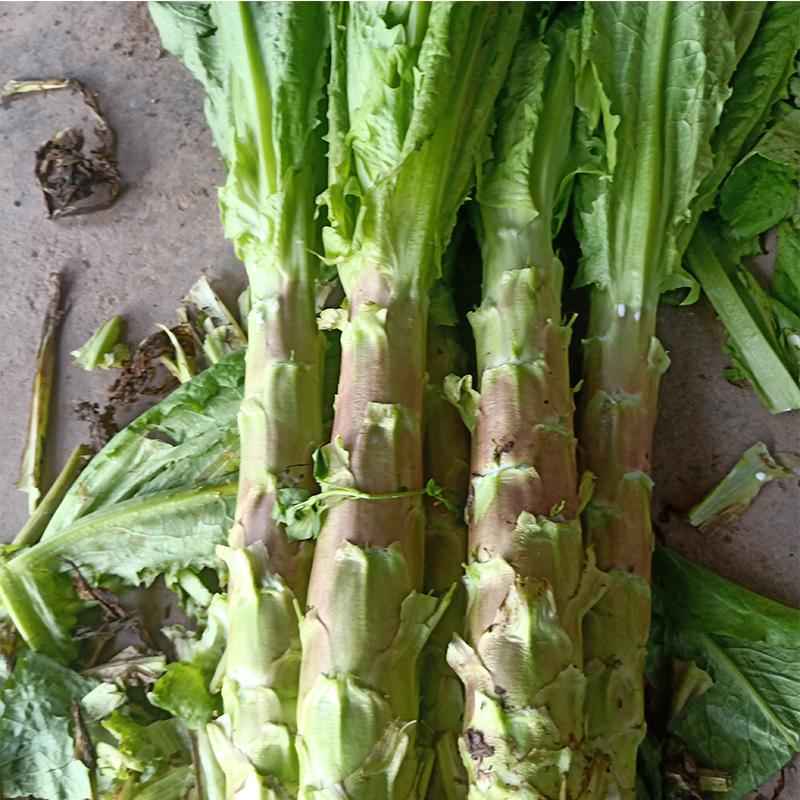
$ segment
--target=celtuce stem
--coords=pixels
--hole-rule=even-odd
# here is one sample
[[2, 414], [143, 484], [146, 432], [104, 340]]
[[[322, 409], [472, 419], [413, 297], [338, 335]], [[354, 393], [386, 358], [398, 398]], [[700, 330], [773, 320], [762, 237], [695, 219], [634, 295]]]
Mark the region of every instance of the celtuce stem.
[[497, 276], [485, 283], [483, 304], [471, 317], [478, 347], [481, 400], [473, 442], [470, 511], [470, 565], [467, 570], [467, 641], [452, 645], [448, 659], [466, 685], [465, 734], [460, 745], [470, 778], [471, 798], [517, 798], [602, 797], [608, 761], [597, 744], [587, 737], [585, 727], [582, 619], [606, 588], [607, 578], [595, 567], [593, 552], [584, 550], [579, 517], [580, 497], [567, 356], [570, 329], [560, 323], [561, 265], [549, 249], [536, 246], [535, 224], [511, 238], [487, 227], [483, 251], [486, 276]]
[[[436, 755], [426, 800], [459, 800], [466, 797], [468, 787], [465, 769], [459, 755], [457, 741], [462, 728], [464, 705], [462, 685], [446, 660], [447, 648], [454, 634], [463, 634], [467, 597], [463, 580], [463, 565], [467, 558], [467, 527], [465, 521], [432, 498], [426, 498], [425, 563], [424, 591], [440, 597], [452, 592], [450, 603], [431, 635], [421, 656], [422, 677], [420, 715]], [[425, 474], [458, 496], [460, 508], [464, 505], [469, 485], [469, 431], [444, 392], [444, 381], [450, 373], [463, 374], [468, 358], [457, 337], [455, 308], [452, 319], [430, 319], [427, 340], [427, 360], [428, 384], [426, 392], [424, 450]], [[451, 291], [444, 281], [453, 280], [447, 270], [432, 292], [439, 294], [439, 309], [452, 307]]]
[[[342, 336], [342, 362], [332, 442], [319, 450], [317, 476], [321, 486], [351, 486], [371, 495], [423, 489], [423, 418], [429, 290], [438, 276], [439, 258], [448, 244], [458, 208], [469, 189], [473, 167], [510, 55], [504, 43], [517, 34], [522, 8], [511, 4], [471, 3], [351, 4], [332, 15], [333, 47], [329, 107], [330, 185], [325, 197], [332, 225], [325, 230], [326, 255], [337, 262], [349, 305], [349, 318]], [[423, 595], [424, 511], [421, 496], [405, 496], [389, 500], [346, 499], [330, 509], [316, 545], [306, 611], [301, 624], [303, 659], [298, 717], [302, 800], [348, 797], [357, 800], [422, 798], [432, 767], [432, 751], [418, 745], [419, 654], [450, 599]]]
[[470, 562], [466, 577], [468, 596], [465, 642], [456, 638], [447, 658], [466, 686], [465, 730], [460, 742], [472, 798], [548, 800], [600, 798], [605, 792], [608, 758], [596, 741], [587, 736], [582, 621], [607, 586], [608, 578], [595, 567], [593, 550], [584, 548], [579, 516], [582, 502], [573, 425], [574, 403], [567, 362], [571, 328], [562, 321], [561, 294], [563, 267], [552, 249], [553, 223], [567, 177], [589, 154], [572, 151], [577, 116], [574, 104], [577, 30], [549, 20], [548, 34], [543, 40], [539, 20], [533, 13], [515, 52], [493, 144], [495, 157], [478, 192], [483, 263], [483, 302], [470, 316], [477, 346], [480, 401], [474, 420], [470, 497], [468, 506]]

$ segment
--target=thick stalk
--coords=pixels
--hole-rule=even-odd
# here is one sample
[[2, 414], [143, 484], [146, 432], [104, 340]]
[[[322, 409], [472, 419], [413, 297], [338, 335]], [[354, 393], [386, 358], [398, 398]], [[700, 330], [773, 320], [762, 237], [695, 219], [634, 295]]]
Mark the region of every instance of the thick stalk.
[[284, 526], [270, 516], [278, 489], [297, 488], [314, 493], [313, 454], [322, 439], [322, 340], [316, 322], [314, 277], [316, 273], [314, 203], [310, 170], [301, 170], [284, 197], [278, 265], [273, 262], [275, 251], [255, 244], [242, 251], [250, 278], [252, 306], [249, 314], [245, 388], [239, 419], [242, 452], [236, 521], [229, 538], [230, 548], [218, 548], [229, 567], [228, 593], [230, 624], [222, 686], [225, 716], [208, 728], [213, 748], [226, 773], [228, 798], [256, 793], [267, 798], [293, 796], [298, 779], [298, 765], [294, 739], [297, 728], [296, 706], [300, 664], [300, 636], [293, 602], [304, 603], [313, 553], [312, 542], [289, 542]]
[[643, 671], [650, 616], [650, 565], [654, 541], [650, 517], [651, 481], [649, 476], [659, 379], [670, 361], [655, 336], [655, 303], [648, 309], [629, 308], [614, 302], [609, 293], [596, 289], [593, 296], [589, 338], [585, 342], [583, 409], [581, 427], [582, 467], [596, 475], [595, 491], [584, 513], [585, 542], [596, 551], [598, 567], [609, 575], [613, 583], [584, 620], [584, 654], [588, 683], [586, 704], [589, 717], [589, 736], [605, 738], [611, 757], [612, 786], [623, 797], [633, 797], [636, 767], [636, 752], [645, 735], [643, 681]]
[[468, 605], [466, 631], [467, 641], [451, 648], [449, 660], [466, 684], [465, 734], [461, 750], [470, 775], [471, 797], [586, 798], [602, 796], [608, 760], [586, 736], [583, 704], [586, 682], [583, 672], [581, 619], [605, 588], [605, 577], [595, 569], [592, 555], [584, 552], [579, 518], [580, 502], [567, 353], [571, 330], [561, 323], [560, 298], [562, 266], [551, 249], [548, 219], [536, 219], [514, 232], [497, 224], [505, 218], [498, 209], [482, 208], [484, 227], [484, 301], [471, 318], [476, 339], [481, 398], [473, 444], [470, 513], [470, 565], [467, 572]]
[[316, 29], [324, 21], [325, 11], [320, 5], [221, 3], [213, 7], [233, 69], [230, 77], [237, 139], [229, 181], [220, 194], [223, 221], [247, 269], [250, 285], [245, 388], [239, 423], [242, 448], [236, 522], [229, 537], [230, 548], [218, 548], [229, 568], [228, 597], [230, 622], [222, 687], [225, 715], [207, 728], [216, 755], [225, 772], [228, 796], [286, 797], [297, 792], [296, 707], [300, 662], [300, 637], [293, 602], [304, 603], [313, 548], [310, 542], [290, 543], [284, 527], [270, 516], [279, 489], [316, 491], [311, 456], [322, 440], [322, 336], [316, 326], [315, 283], [318, 275], [316, 197], [320, 188], [321, 136], [316, 130], [322, 86], [325, 44]]
[[[349, 500], [331, 508], [317, 543], [308, 596], [309, 611], [301, 624], [303, 655], [299, 702], [300, 754], [304, 797], [323, 797], [338, 783], [353, 791], [374, 771], [398, 799], [412, 796], [415, 786], [424, 786], [431, 766], [429, 757], [420, 763], [415, 756], [415, 725], [418, 713], [419, 677], [414, 662], [440, 614], [437, 599], [423, 595], [424, 515], [419, 497], [388, 500]], [[364, 269], [353, 291], [353, 312], [342, 338], [342, 365], [332, 444], [323, 448], [323, 459], [331, 464], [337, 457], [340, 465], [328, 481], [372, 494], [422, 489], [422, 420], [427, 302], [392, 289], [376, 271]], [[398, 769], [388, 769], [400, 758]]]
[[[326, 253], [336, 259], [350, 307], [350, 320], [342, 336], [342, 368], [331, 444], [320, 449], [315, 472], [322, 488], [346, 484], [371, 494], [423, 489], [422, 432], [428, 292], [438, 274], [437, 256], [448, 245], [458, 208], [466, 195], [489, 117], [508, 65], [507, 41], [516, 37], [522, 8], [506, 3], [442, 3], [426, 4], [348, 4], [332, 22], [334, 41], [331, 75], [329, 218], [332, 226], [325, 231]], [[418, 657], [447, 602], [423, 594], [424, 508], [419, 496], [384, 500], [348, 500], [330, 509], [315, 550], [306, 614], [301, 624], [303, 656], [300, 691], [298, 752], [301, 763], [301, 796], [306, 800], [346, 796], [353, 799], [418, 798], [424, 793], [432, 764], [431, 752], [416, 746], [419, 693]]]
[[165, 42], [207, 87], [206, 114], [229, 176], [219, 195], [223, 226], [248, 270], [250, 303], [245, 389], [239, 422], [242, 446], [236, 520], [229, 537], [230, 547], [218, 550], [227, 563], [230, 625], [222, 685], [225, 714], [208, 727], [209, 739], [226, 778], [228, 796], [286, 797], [296, 792], [298, 776], [294, 742], [299, 664], [299, 632], [293, 602], [305, 599], [311, 545], [290, 543], [284, 528], [270, 516], [278, 490], [291, 488], [294, 498], [315, 490], [311, 455], [322, 439], [322, 347], [315, 317], [315, 286], [321, 242], [317, 242], [316, 197], [325, 185], [321, 118], [328, 58], [327, 3], [220, 3], [193, 5], [190, 14], [182, 4], [154, 4], [153, 11]]
[[[462, 730], [464, 705], [462, 684], [446, 661], [446, 652], [454, 634], [463, 635], [467, 596], [463, 580], [463, 565], [467, 559], [467, 527], [465, 522], [432, 498], [426, 498], [424, 591], [440, 597], [452, 591], [450, 603], [430, 637], [421, 656], [422, 677], [420, 714], [437, 754], [426, 797], [430, 800], [459, 800], [467, 796], [468, 783], [466, 773], [458, 752], [458, 737]], [[424, 451], [425, 475], [453, 493], [447, 496], [459, 505], [465, 500], [469, 485], [470, 437], [457, 409], [450, 403], [443, 389], [444, 380], [450, 373], [463, 374], [466, 369], [466, 354], [459, 344], [455, 326], [430, 324], [428, 333], [427, 356], [429, 385], [426, 394]]]
[[231, 547], [244, 547], [258, 541], [265, 543], [273, 572], [283, 578], [302, 604], [305, 597], [313, 548], [310, 542], [289, 543], [284, 527], [269, 516], [278, 488], [301, 488], [313, 493], [316, 489], [312, 466], [312, 454], [322, 441], [322, 336], [316, 325], [315, 290], [318, 267], [315, 214], [315, 166], [309, 163], [297, 170], [283, 193], [277, 241], [263, 244], [253, 237], [241, 247], [250, 280], [251, 308], [248, 318], [248, 345], [244, 398], [239, 422], [242, 445], [237, 523], [230, 535]]
[[244, 399], [239, 421], [242, 446], [239, 502], [236, 525], [231, 533], [231, 546], [242, 547], [261, 540], [267, 548], [273, 572], [282, 576], [301, 602], [305, 596], [313, 546], [308, 542], [289, 543], [284, 526], [270, 517], [276, 491], [285, 486], [297, 487], [313, 493], [316, 489], [311, 456], [322, 439], [321, 338], [316, 324], [313, 281], [287, 279], [276, 294], [256, 299], [249, 316], [249, 338]]
[[599, 569], [617, 569], [635, 574], [649, 581], [653, 539], [649, 516], [651, 452], [659, 380], [670, 361], [655, 336], [655, 303], [648, 309], [629, 308], [613, 301], [609, 293], [596, 289], [593, 293], [589, 336], [584, 343], [584, 366], [585, 382], [581, 390], [584, 406], [581, 425], [582, 467], [596, 475], [594, 492], [586, 511], [586, 541], [595, 547]]
[[578, 504], [572, 391], [569, 382], [567, 354], [571, 330], [561, 323], [560, 296], [563, 269], [548, 243], [542, 246], [541, 222], [537, 219], [518, 232], [487, 226], [484, 247], [484, 299], [479, 309], [470, 316], [476, 340], [481, 401], [473, 444], [473, 482], [470, 548], [483, 561], [497, 554], [514, 561], [525, 574], [533, 575], [536, 567], [526, 565], [529, 556], [515, 552], [510, 533], [523, 509], [536, 516], [549, 516], [555, 507], [564, 519], [576, 519]]
[[[581, 282], [594, 283], [588, 339], [585, 343], [580, 422], [581, 466], [596, 475], [596, 488], [583, 516], [585, 542], [596, 551], [598, 565], [613, 581], [583, 624], [589, 735], [604, 740], [611, 758], [608, 797], [635, 798], [636, 752], [645, 735], [643, 671], [650, 613], [650, 562], [654, 543], [650, 515], [651, 480], [649, 476], [659, 379], [670, 362], [655, 335], [657, 302], [662, 289], [680, 284], [681, 233], [695, 208], [704, 206], [715, 181], [712, 137], [729, 94], [729, 79], [752, 31], [752, 21], [738, 17], [737, 7], [714, 3], [684, 4], [592, 3], [593, 32], [587, 52], [609, 110], [603, 112], [610, 175], [602, 179], [587, 175], [577, 199], [583, 255]], [[674, 86], [683, 87], [678, 101]]]
[[560, 298], [564, 271], [552, 248], [553, 222], [571, 175], [588, 155], [572, 150], [575, 130], [575, 64], [570, 56], [579, 34], [557, 19], [543, 40], [535, 17], [516, 49], [493, 144], [495, 160], [478, 192], [484, 270], [482, 305], [470, 315], [476, 342], [481, 397], [473, 435], [469, 513], [470, 564], [467, 570], [466, 642], [455, 641], [448, 659], [466, 686], [465, 732], [459, 745], [469, 776], [470, 798], [547, 800], [600, 798], [605, 794], [608, 759], [601, 746], [586, 735], [582, 620], [607, 585], [607, 577], [595, 568], [593, 551], [584, 549], [579, 516], [582, 502], [576, 459], [573, 393], [569, 379], [568, 350], [572, 327], [563, 323]]

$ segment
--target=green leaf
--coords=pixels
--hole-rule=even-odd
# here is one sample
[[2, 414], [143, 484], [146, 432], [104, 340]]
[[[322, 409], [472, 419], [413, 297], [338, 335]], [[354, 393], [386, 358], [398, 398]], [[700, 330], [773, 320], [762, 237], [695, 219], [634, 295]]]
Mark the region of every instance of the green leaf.
[[0, 600], [29, 647], [68, 661], [75, 654], [70, 634], [80, 604], [65, 573], [71, 567], [61, 559], [67, 558], [77, 564], [89, 581], [93, 575], [100, 585], [132, 588], [141, 584], [148, 585], [161, 574], [165, 575], [168, 586], [179, 590], [184, 569], [198, 572], [205, 566], [222, 572], [222, 563], [215, 554], [215, 545], [224, 543], [234, 521], [237, 483], [229, 484], [185, 488], [181, 491], [161, 492], [123, 502], [82, 518], [48, 539], [21, 553], [0, 569]]
[[[757, 30], [738, 64], [731, 81], [732, 95], [725, 103], [720, 121], [712, 136], [712, 148], [714, 155], [714, 170], [704, 178], [692, 203], [692, 220], [679, 234], [679, 253], [685, 250], [700, 214], [712, 206], [720, 185], [734, 166], [751, 150], [770, 118], [774, 104], [786, 95], [787, 80], [794, 68], [793, 64], [800, 37], [800, 22], [794, 2], [773, 2], [765, 4]], [[737, 35], [736, 46], [738, 56], [742, 42], [740, 27], [734, 22], [734, 31]], [[755, 9], [756, 3], [723, 4], [729, 10], [748, 6]]]
[[189, 729], [203, 729], [212, 719], [215, 713], [219, 714], [222, 710], [221, 696], [210, 694], [208, 685], [210, 677], [191, 664], [179, 662], [167, 665], [165, 675], [160, 678], [153, 691], [148, 694], [148, 698], [153, 705], [163, 708], [183, 721]]
[[[123, 757], [129, 771], [139, 773], [142, 779], [148, 780], [161, 771], [173, 767], [190, 763], [191, 759], [189, 738], [183, 725], [178, 719], [160, 720], [153, 722], [139, 722], [126, 709], [113, 711], [107, 720], [103, 721], [102, 726], [113, 735], [117, 742], [117, 750]], [[102, 753], [108, 761], [114, 755], [108, 752], [106, 747], [98, 748], [98, 757]], [[125, 777], [125, 770], [119, 772], [120, 777]], [[101, 761], [98, 766], [103, 769], [104, 765]]]
[[798, 203], [797, 170], [794, 166], [775, 162], [755, 153], [735, 168], [720, 190], [720, 213], [740, 239], [749, 239], [765, 231], [786, 218]]
[[118, 503], [157, 492], [182, 487], [194, 481], [224, 481], [237, 473], [240, 452], [237, 419], [244, 391], [245, 351], [241, 349], [178, 388], [158, 404], [144, 413], [114, 437], [88, 465], [54, 514], [42, 538], [46, 541], [82, 517]]
[[776, 163], [791, 166], [797, 170], [797, 166], [800, 159], [800, 110], [786, 103], [781, 105], [780, 114], [780, 119], [769, 129], [756, 146], [755, 151], [764, 157]]
[[165, 48], [171, 52], [188, 67], [195, 77], [202, 82], [206, 90], [205, 115], [214, 136], [214, 142], [227, 165], [232, 159], [232, 147], [229, 134], [231, 122], [231, 113], [228, 103], [228, 77], [221, 67], [221, 43], [216, 32], [216, 26], [210, 14], [210, 4], [193, 2], [149, 2], [149, 9]]
[[364, 264], [378, 268], [390, 282], [419, 282], [426, 292], [438, 275], [441, 257], [451, 236], [457, 211], [469, 191], [476, 155], [482, 148], [487, 123], [511, 55], [509, 44], [516, 39], [523, 8], [518, 4], [494, 6], [468, 3], [397, 4], [361, 3], [343, 5], [340, 20], [335, 9], [331, 15], [334, 40], [329, 120], [330, 160], [330, 186], [324, 197], [332, 224], [324, 233], [327, 257], [336, 260], [348, 296]]
[[166, 673], [160, 677], [148, 694], [148, 700], [155, 706], [166, 710], [181, 720], [190, 730], [204, 731], [207, 724], [222, 711], [217, 678], [221, 668], [229, 629], [227, 596], [223, 594], [215, 594], [211, 599], [207, 609], [205, 626], [201, 625], [198, 631], [187, 631], [179, 626], [167, 631], [180, 661], [166, 666]]
[[287, 538], [291, 541], [300, 541], [310, 539], [316, 539], [321, 529], [323, 511], [315, 501], [308, 502], [311, 496], [307, 490], [299, 488], [284, 488], [277, 491], [276, 498], [270, 511], [270, 517], [285, 526]]
[[[577, 98], [576, 76], [583, 69], [580, 36], [581, 15], [574, 9], [563, 11], [554, 20], [537, 18], [536, 7], [531, 7], [521, 30], [497, 110], [497, 128], [492, 139], [492, 158], [483, 167], [476, 195], [487, 227], [500, 224], [505, 236], [508, 229], [520, 230], [540, 216], [537, 259], [541, 260], [552, 253], [551, 238], [557, 234], [567, 210], [574, 176], [580, 172], [601, 172], [602, 144], [587, 134], [587, 120], [575, 114]], [[506, 210], [501, 214], [487, 214], [489, 208]]]
[[601, 93], [611, 105], [603, 115], [606, 146], [616, 157], [609, 178], [586, 175], [579, 201], [583, 260], [577, 284], [595, 283], [609, 291], [610, 301], [626, 309], [654, 311], [659, 294], [680, 265], [676, 238], [689, 218], [692, 201], [703, 179], [712, 171], [714, 164], [710, 140], [729, 92], [727, 85], [736, 63], [732, 34], [722, 5], [703, 3], [695, 4], [597, 3], [593, 8], [594, 32], [589, 51]]
[[97, 685], [97, 681], [84, 678], [44, 656], [30, 651], [23, 651], [18, 658], [14, 672], [0, 694], [0, 788], [4, 797], [18, 797], [33, 796], [42, 800], [77, 800], [92, 797], [88, 768], [74, 756], [72, 700], [81, 698]]
[[[714, 686], [692, 702], [672, 722], [669, 729], [687, 743], [699, 768], [722, 771], [732, 777], [732, 791], [716, 795], [725, 800], [738, 800], [784, 766], [800, 748], [800, 675], [796, 669], [800, 659], [800, 612], [753, 594], [659, 546], [655, 552], [653, 566], [653, 604], [654, 624], [650, 640], [647, 673], [655, 692], [665, 696], [669, 688], [664, 684], [670, 658], [692, 661], [711, 676]], [[655, 729], [663, 728], [668, 719], [655, 720]]]
[[[775, 299], [788, 308], [797, 312], [800, 308], [800, 218], [784, 222], [778, 226], [778, 244], [773, 277], [770, 288]], [[795, 329], [796, 334], [800, 328], [799, 324]]]
[[324, 162], [321, 157], [320, 106], [324, 91], [324, 68], [327, 57], [326, 3], [151, 3], [151, 11], [165, 46], [177, 55], [206, 88], [206, 115], [228, 172], [228, 181], [218, 194], [226, 235], [233, 240], [239, 255], [246, 263], [254, 296], [260, 300], [270, 295], [274, 280], [283, 274], [306, 281], [309, 269], [315, 269], [316, 257], [295, 246], [298, 240], [313, 250], [316, 233], [313, 215], [316, 195], [324, 188]]

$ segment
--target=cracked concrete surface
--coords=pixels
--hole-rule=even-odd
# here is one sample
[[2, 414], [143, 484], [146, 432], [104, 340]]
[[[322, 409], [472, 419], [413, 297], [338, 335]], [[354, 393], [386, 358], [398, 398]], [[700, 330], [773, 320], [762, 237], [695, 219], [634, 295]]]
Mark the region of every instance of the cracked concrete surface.
[[[188, 287], [203, 273], [231, 307], [245, 283], [244, 271], [222, 233], [214, 187], [225, 180], [202, 115], [203, 89], [173, 57], [163, 51], [144, 2], [4, 3], [0, 3], [0, 80], [75, 76], [98, 94], [101, 108], [116, 134], [123, 192], [112, 209], [50, 222], [33, 175], [36, 146], [67, 125], [91, 125], [77, 96], [53, 92], [25, 97], [0, 110], [0, 319], [2, 411], [0, 415], [0, 541], [9, 541], [27, 518], [27, 497], [15, 489], [24, 442], [34, 368], [50, 271], [63, 271], [68, 309], [60, 333], [43, 483], [46, 489], [74, 446], [86, 439], [86, 427], [70, 411], [75, 400], [101, 401], [114, 372], [86, 372], [73, 365], [69, 352], [83, 344], [102, 322], [119, 313], [127, 324], [127, 341], [134, 344], [155, 330], [155, 322], [176, 323], [175, 311]], [[724, 332], [708, 302], [702, 301], [690, 308], [662, 308], [659, 335], [673, 362], [663, 379], [654, 453], [654, 521], [666, 544], [739, 584], [788, 605], [800, 607], [800, 490], [796, 479], [777, 480], [767, 485], [744, 516], [707, 538], [686, 523], [682, 515], [720, 481], [745, 449], [760, 439], [772, 450], [800, 452], [799, 414], [770, 415], [750, 388], [731, 385], [722, 378]], [[798, 771], [788, 770], [785, 797], [800, 797]]]

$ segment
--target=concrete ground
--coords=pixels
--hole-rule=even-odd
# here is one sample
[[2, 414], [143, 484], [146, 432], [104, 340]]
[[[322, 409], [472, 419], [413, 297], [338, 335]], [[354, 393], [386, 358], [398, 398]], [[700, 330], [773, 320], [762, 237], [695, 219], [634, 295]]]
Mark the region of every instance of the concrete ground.
[[[127, 340], [134, 344], [153, 331], [156, 322], [176, 323], [175, 312], [185, 291], [203, 274], [231, 306], [246, 280], [220, 225], [214, 188], [225, 180], [202, 115], [203, 89], [173, 57], [163, 51], [144, 2], [1, 3], [0, 8], [0, 80], [75, 76], [99, 94], [100, 107], [119, 138], [118, 161], [124, 184], [119, 200], [110, 210], [49, 222], [34, 176], [34, 153], [39, 144], [86, 115], [78, 98], [57, 92], [23, 98], [0, 110], [0, 397], [0, 541], [10, 541], [27, 517], [27, 498], [14, 487], [23, 450], [35, 361], [50, 271], [63, 271], [69, 308], [60, 332], [44, 482], [46, 488], [75, 445], [86, 440], [86, 427], [70, 411], [75, 400], [103, 401], [112, 372], [89, 373], [73, 365], [69, 352], [83, 344], [102, 322], [119, 313], [127, 322]], [[724, 333], [709, 304], [703, 300], [691, 308], [664, 308], [658, 333], [673, 362], [662, 381], [661, 408], [654, 449], [654, 519], [667, 545], [739, 584], [788, 605], [800, 608], [799, 481], [787, 478], [767, 485], [743, 517], [707, 538], [683, 521], [682, 515], [720, 481], [745, 449], [761, 439], [773, 451], [800, 452], [800, 414], [770, 415], [750, 388], [731, 385], [722, 378]], [[798, 772], [789, 769], [784, 797], [800, 797]]]

